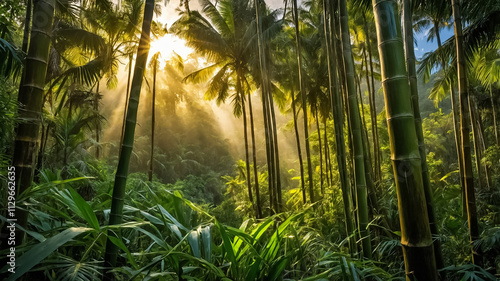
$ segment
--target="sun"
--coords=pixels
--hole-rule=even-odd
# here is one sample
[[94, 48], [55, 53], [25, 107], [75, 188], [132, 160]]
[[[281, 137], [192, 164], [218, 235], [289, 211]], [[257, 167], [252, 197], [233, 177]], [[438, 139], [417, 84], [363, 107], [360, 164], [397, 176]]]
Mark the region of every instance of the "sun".
[[163, 62], [170, 59], [174, 55], [174, 51], [185, 60], [194, 51], [189, 47], [187, 47], [184, 40], [171, 34], [166, 34], [159, 38], [155, 39], [151, 41], [149, 54], [148, 59], [148, 63], [152, 57], [155, 53], [160, 52], [162, 57], [161, 61]]

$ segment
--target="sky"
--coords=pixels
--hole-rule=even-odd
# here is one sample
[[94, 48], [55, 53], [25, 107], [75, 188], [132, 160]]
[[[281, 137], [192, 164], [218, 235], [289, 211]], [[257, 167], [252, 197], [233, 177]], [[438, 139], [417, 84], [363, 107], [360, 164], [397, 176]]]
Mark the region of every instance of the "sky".
[[[415, 47], [415, 56], [419, 59], [426, 53], [434, 50], [438, 48], [437, 42], [435, 39], [431, 42], [427, 42], [427, 38], [428, 30], [419, 33], [415, 33], [414, 36], [417, 42], [416, 46]], [[453, 29], [442, 29], [440, 33], [441, 37], [443, 43], [452, 36], [454, 35], [454, 33]]]
[[[427, 42], [427, 35], [428, 31], [426, 30], [419, 33], [415, 33], [414, 36], [416, 40], [415, 53], [418, 60], [426, 53], [434, 50], [437, 48], [437, 44], [436, 40], [431, 42]], [[154, 19], [163, 23], [167, 23], [168, 27], [178, 18], [178, 13], [176, 10], [179, 5], [179, 0], [170, 1], [166, 7], [161, 2], [162, 8], [162, 15], [158, 18]], [[270, 7], [271, 9], [284, 8], [283, 0], [267, 0], [266, 2]], [[453, 29], [442, 29], [441, 32], [441, 37], [443, 42], [445, 41], [453, 35]], [[201, 7], [198, 0], [190, 0], [190, 7], [192, 10], [199, 9]]]

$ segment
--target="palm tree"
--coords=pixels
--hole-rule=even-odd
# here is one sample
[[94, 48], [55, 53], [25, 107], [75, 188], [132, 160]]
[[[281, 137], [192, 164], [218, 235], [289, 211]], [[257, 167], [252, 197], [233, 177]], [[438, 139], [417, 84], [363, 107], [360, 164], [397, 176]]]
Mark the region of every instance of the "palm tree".
[[[150, 43], [150, 31], [154, 7], [154, 0], [146, 0], [145, 6], [141, 36], [137, 53], [137, 58], [134, 70], [130, 96], [127, 113], [127, 124], [125, 128], [124, 139], [121, 151], [113, 189], [109, 225], [117, 225], [122, 223], [122, 213], [124, 202], [125, 190], [130, 159], [132, 153], [135, 131], [138, 107], [142, 83], [149, 51]], [[113, 274], [108, 270], [116, 265], [118, 253], [118, 246], [113, 243], [111, 239], [107, 239], [104, 264], [108, 269], [105, 273], [105, 280], [113, 280]], [[116, 238], [119, 234], [109, 231], [108, 236]]]
[[[247, 184], [250, 201], [254, 202], [250, 179], [250, 165], [249, 160], [247, 118], [245, 102], [252, 82], [249, 78], [256, 75], [251, 71], [251, 52], [256, 47], [254, 26], [255, 19], [255, 14], [252, 10], [250, 1], [245, 0], [237, 1], [219, 1], [217, 8], [210, 1], [204, 0], [202, 4], [203, 10], [207, 16], [208, 20], [197, 11], [181, 12], [181, 18], [172, 25], [171, 30], [178, 35], [187, 40], [187, 45], [195, 49], [195, 51], [204, 56], [213, 64], [205, 68], [196, 71], [188, 75], [184, 80], [190, 82], [200, 82], [210, 79], [208, 88], [205, 94], [205, 99], [215, 99], [218, 104], [225, 102], [226, 98], [231, 98], [233, 103], [233, 112], [235, 116], [243, 118], [245, 137], [245, 150], [247, 170]], [[272, 14], [267, 16], [270, 26], [266, 26], [266, 31], [270, 37], [274, 31], [271, 28], [277, 24], [271, 19], [276, 15]], [[254, 159], [255, 157], [255, 146], [253, 126], [253, 114], [250, 101], [248, 103], [250, 110], [252, 136]], [[254, 170], [254, 177], [257, 183], [257, 176]], [[258, 214], [260, 206], [255, 209]], [[254, 161], [254, 169], [257, 165]], [[235, 93], [230, 97], [231, 92]], [[255, 187], [258, 188], [258, 182]]]
[[418, 147], [417, 134], [413, 112], [410, 91], [404, 61], [404, 51], [400, 25], [397, 15], [398, 7], [396, 1], [373, 0], [373, 9], [375, 17], [381, 64], [381, 71], [386, 105], [387, 121], [391, 146], [392, 159], [398, 197], [398, 205], [401, 229], [401, 243], [403, 247], [407, 280], [425, 280], [434, 281], [438, 280], [428, 216], [426, 205], [426, 200], [422, 178], [422, 169]]

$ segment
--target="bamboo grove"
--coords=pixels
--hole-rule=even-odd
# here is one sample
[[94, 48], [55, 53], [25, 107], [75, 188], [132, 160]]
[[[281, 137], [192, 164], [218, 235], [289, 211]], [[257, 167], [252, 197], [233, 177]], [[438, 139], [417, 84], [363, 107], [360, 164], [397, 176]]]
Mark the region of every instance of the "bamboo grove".
[[468, 1], [454, 0], [311, 0], [303, 1], [225, 0], [173, 1], [137, 0], [5, 0], [0, 5], [0, 151], [1, 206], [0, 273], [2, 280], [392, 280], [498, 280], [500, 272], [500, 145], [496, 111], [500, 102], [500, 2], [493, 0]]

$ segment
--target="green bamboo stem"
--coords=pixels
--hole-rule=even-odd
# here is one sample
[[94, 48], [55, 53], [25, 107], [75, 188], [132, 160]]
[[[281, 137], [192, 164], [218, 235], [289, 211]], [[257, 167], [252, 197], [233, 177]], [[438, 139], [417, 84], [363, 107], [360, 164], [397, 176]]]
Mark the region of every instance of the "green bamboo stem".
[[[34, 175], [37, 165], [37, 155], [40, 139], [40, 130], [42, 122], [42, 114], [44, 90], [49, 54], [55, 9], [55, 0], [40, 0], [35, 3], [33, 11], [33, 17], [28, 54], [25, 60], [24, 77], [20, 86], [18, 97], [19, 106], [18, 109], [18, 119], [20, 122], [17, 128], [14, 146], [13, 163], [15, 170], [16, 199], [32, 185]], [[24, 208], [16, 209], [15, 217], [11, 217], [7, 216], [8, 219], [17, 219], [17, 224], [25, 229], [28, 221], [28, 211]], [[16, 227], [15, 236], [15, 246], [20, 246], [24, 240], [25, 232]], [[1, 249], [5, 249], [13, 245], [7, 243], [7, 239], [10, 231], [5, 227], [9, 224], [5, 223], [2, 232], [2, 237], [6, 237], [2, 242]]]
[[[137, 53], [137, 58], [132, 81], [125, 128], [123, 141], [113, 188], [110, 216], [109, 225], [116, 225], [122, 223], [122, 212], [124, 204], [126, 183], [128, 174], [130, 160], [133, 147], [136, 124], [141, 88], [150, 46], [150, 32], [154, 6], [154, 0], [146, 0], [144, 11], [144, 15], [141, 36]], [[111, 269], [115, 267], [118, 255], [118, 247], [108, 238], [106, 245], [104, 264], [107, 269]], [[111, 280], [114, 278], [112, 273], [105, 269], [105, 280]], [[118, 237], [117, 233], [109, 231], [108, 235], [112, 237]]]
[[469, 95], [467, 81], [467, 77], [466, 62], [463, 47], [462, 21], [459, 4], [457, 0], [451, 0], [452, 5], [454, 24], [455, 38], [457, 57], [457, 63], [459, 92], [461, 135], [461, 139], [464, 168], [465, 186], [465, 191], [467, 207], [467, 214], [471, 247], [472, 255], [472, 260], [475, 265], [483, 266], [481, 258], [472, 245], [475, 241], [479, 239], [479, 231], [477, 215], [472, 166], [470, 141], [469, 116]]
[[371, 241], [368, 223], [369, 223], [368, 213], [367, 192], [363, 146], [363, 141], [361, 119], [358, 104], [358, 100], [355, 85], [355, 75], [354, 64], [352, 56], [348, 23], [347, 5], [345, 0], [340, 0], [339, 3], [341, 33], [342, 37], [343, 55], [347, 87], [350, 128], [353, 140], [354, 168], [356, 192], [356, 201], [358, 213], [358, 226], [362, 242], [363, 256], [367, 258], [371, 258]]
[[431, 234], [427, 212], [426, 200], [422, 176], [422, 168], [414, 117], [412, 108], [411, 93], [405, 66], [404, 51], [400, 23], [398, 16], [398, 6], [396, 0], [373, 0], [373, 9], [375, 17], [379, 46], [382, 82], [384, 90], [388, 130], [391, 149], [391, 154], [398, 197], [398, 205], [401, 229], [401, 241], [405, 262], [406, 280], [419, 280], [434, 281], [438, 280]]
[[428, 168], [426, 159], [426, 155], [419, 104], [418, 90], [416, 70], [416, 60], [414, 50], [412, 4], [412, 0], [404, 0], [403, 7], [403, 12], [404, 22], [403, 20], [405, 39], [405, 46], [406, 66], [410, 88], [412, 105], [418, 142], [419, 151], [422, 170], [422, 176], [427, 208], [428, 215], [431, 233], [434, 237], [433, 243], [434, 247], [434, 252], [437, 268], [440, 269], [444, 267], [442, 254], [441, 253], [441, 244], [438, 238], [438, 232], [434, 209], [433, 196], [429, 176]]

